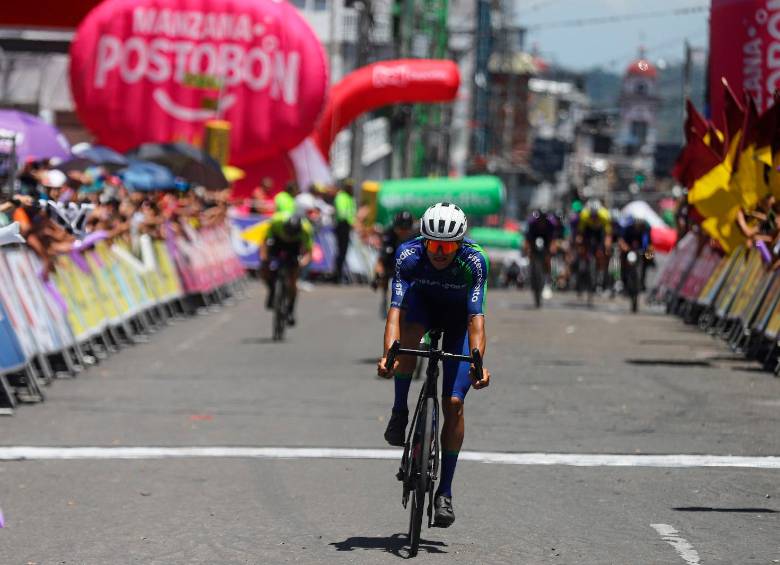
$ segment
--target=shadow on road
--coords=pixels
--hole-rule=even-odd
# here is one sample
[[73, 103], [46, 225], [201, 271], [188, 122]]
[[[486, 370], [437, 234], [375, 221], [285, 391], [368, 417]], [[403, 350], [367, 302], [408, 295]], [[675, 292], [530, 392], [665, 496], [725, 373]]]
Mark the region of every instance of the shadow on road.
[[725, 508], [703, 507], [676, 507], [671, 510], [682, 512], [704, 512], [727, 513], [746, 513], [755, 514], [774, 513], [778, 513], [777, 510], [762, 508]]
[[362, 365], [371, 365], [376, 366], [376, 365], [378, 361], [378, 357], [372, 357], [368, 358], [363, 358], [355, 360], [355, 364]]
[[[758, 365], [754, 366], [735, 366], [730, 368], [734, 371], [746, 372], [759, 373], [766, 373], [767, 369], [765, 367]], [[744, 361], [744, 357], [742, 360]]]
[[[352, 537], [340, 542], [335, 542], [328, 544], [333, 546], [339, 551], [353, 551], [357, 549], [368, 550], [377, 550], [392, 554], [405, 559], [411, 558], [408, 554], [408, 535], [399, 533], [388, 537]], [[442, 549], [447, 547], [444, 542], [420, 539], [419, 552], [441, 554], [448, 553]]]
[[668, 366], [691, 367], [711, 367], [711, 362], [704, 360], [676, 359], [627, 359], [624, 361], [628, 364], [644, 366]]
[[288, 342], [284, 341], [285, 340], [279, 341], [274, 340], [270, 337], [253, 337], [251, 338], [241, 338], [241, 345], [252, 345], [275, 344], [284, 344]]

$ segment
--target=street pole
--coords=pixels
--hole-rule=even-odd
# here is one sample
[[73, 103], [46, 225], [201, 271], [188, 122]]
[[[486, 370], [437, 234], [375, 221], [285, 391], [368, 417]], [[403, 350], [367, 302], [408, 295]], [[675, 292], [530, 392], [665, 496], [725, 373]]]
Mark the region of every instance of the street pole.
[[334, 65], [336, 50], [336, 32], [335, 28], [336, 24], [336, 0], [330, 0], [329, 23], [329, 39], [328, 60], [331, 83], [335, 84], [334, 75]]
[[[358, 13], [357, 32], [356, 69], [360, 69], [368, 64], [371, 52], [371, 34], [373, 22], [372, 0], [361, 0], [353, 4]], [[350, 175], [357, 184], [363, 180], [363, 165], [362, 161], [363, 145], [363, 126], [365, 121], [362, 116], [353, 121], [351, 145]]]
[[[686, 100], [690, 99], [692, 90], [691, 85], [692, 61], [692, 51], [687, 38], [684, 43], [684, 62], [683, 69], [682, 92], [682, 123], [685, 118], [685, 110]], [[683, 144], [686, 140], [686, 132], [683, 130]]]
[[474, 104], [473, 113], [474, 131], [472, 141], [472, 158], [477, 157], [485, 158], [487, 154], [489, 107], [489, 71], [488, 67], [491, 49], [491, 8], [489, 0], [477, 0], [477, 17], [475, 71], [474, 76]]

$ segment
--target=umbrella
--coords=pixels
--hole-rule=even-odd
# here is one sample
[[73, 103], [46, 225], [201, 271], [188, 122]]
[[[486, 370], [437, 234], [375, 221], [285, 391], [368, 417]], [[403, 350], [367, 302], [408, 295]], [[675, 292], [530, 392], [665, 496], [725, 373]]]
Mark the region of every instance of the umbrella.
[[56, 169], [66, 173], [73, 171], [83, 171], [90, 167], [94, 167], [96, 164], [92, 161], [88, 159], [80, 157], [75, 157], [57, 165]]
[[39, 159], [50, 158], [57, 158], [65, 161], [71, 157], [70, 146], [66, 139], [58, 129], [35, 116], [24, 112], [13, 110], [0, 110], [0, 152], [9, 153], [12, 148], [11, 142], [4, 138], [15, 138], [15, 149], [18, 162], [22, 162], [29, 158]]
[[211, 189], [223, 189], [229, 187], [229, 183], [221, 169], [220, 164], [207, 153], [187, 143], [146, 143], [127, 153], [128, 157], [154, 162], [166, 166], [175, 174], [185, 179], [195, 185], [199, 185]]
[[155, 163], [137, 160], [131, 160], [128, 167], [119, 171], [118, 174], [129, 190], [142, 191], [169, 190], [177, 188], [176, 176], [166, 167]]
[[73, 153], [79, 158], [91, 162], [92, 165], [101, 165], [112, 173], [128, 166], [128, 159], [121, 154], [105, 146], [84, 144], [83, 143], [73, 147]]

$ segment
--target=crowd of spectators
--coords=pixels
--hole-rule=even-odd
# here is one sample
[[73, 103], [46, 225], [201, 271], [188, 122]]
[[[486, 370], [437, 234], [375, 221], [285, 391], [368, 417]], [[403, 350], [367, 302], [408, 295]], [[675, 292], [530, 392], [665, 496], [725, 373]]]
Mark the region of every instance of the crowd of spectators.
[[184, 182], [176, 190], [156, 191], [134, 191], [125, 186], [119, 177], [100, 167], [64, 172], [55, 168], [47, 161], [29, 160], [20, 170], [11, 189], [0, 192], [0, 227], [14, 221], [19, 223], [21, 235], [26, 239], [27, 244], [41, 259], [47, 272], [55, 269], [58, 256], [73, 249], [78, 240], [101, 230], [111, 239], [121, 238], [136, 249], [141, 234], [148, 234], [155, 238], [164, 238], [163, 226], [177, 234], [186, 234], [186, 224], [195, 229], [224, 223], [227, 216], [230, 190], [208, 191], [201, 187], [191, 187]]
[[133, 249], [137, 249], [140, 235], [147, 234], [158, 239], [168, 236], [170, 229], [177, 235], [186, 234], [186, 226], [197, 228], [225, 224], [230, 207], [236, 215], [258, 214], [265, 217], [279, 212], [292, 214], [304, 207], [316, 227], [329, 226], [335, 230], [337, 249], [334, 282], [343, 282], [344, 278], [344, 265], [352, 231], [356, 226], [358, 235], [365, 241], [373, 236], [373, 231], [356, 225], [357, 212], [353, 195], [354, 183], [349, 179], [337, 185], [313, 184], [305, 194], [301, 192], [296, 182], [291, 181], [279, 192], [271, 179], [265, 177], [247, 198], [233, 200], [230, 190], [209, 190], [182, 182], [175, 190], [137, 191], [126, 186], [120, 177], [101, 167], [89, 167], [84, 170], [63, 171], [47, 160], [28, 160], [0, 193], [0, 227], [16, 221], [28, 246], [40, 257], [47, 273], [56, 267], [58, 256], [72, 250], [78, 241], [96, 232], [103, 232], [111, 239], [124, 239]]
[[[734, 225], [744, 240], [745, 246], [749, 248], [758, 247], [768, 257], [773, 269], [780, 269], [780, 224], [777, 219], [780, 214], [780, 203], [774, 195], [770, 194], [760, 199], [753, 210], [737, 209]], [[679, 197], [676, 212], [676, 220], [678, 235], [678, 241], [691, 230], [703, 238], [709, 238], [700, 227], [705, 218], [693, 206], [688, 203], [686, 191]], [[717, 245], [714, 240], [712, 244]]]

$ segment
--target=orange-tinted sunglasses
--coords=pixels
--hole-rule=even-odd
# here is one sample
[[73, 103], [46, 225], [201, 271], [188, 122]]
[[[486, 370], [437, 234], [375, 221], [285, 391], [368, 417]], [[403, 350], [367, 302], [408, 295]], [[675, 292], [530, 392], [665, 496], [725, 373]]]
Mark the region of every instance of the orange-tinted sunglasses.
[[435, 254], [440, 253], [446, 255], [453, 253], [459, 248], [460, 243], [457, 241], [441, 241], [425, 239], [424, 244], [427, 250]]

